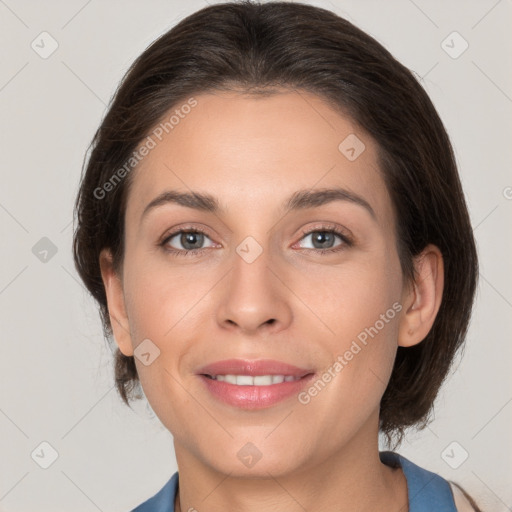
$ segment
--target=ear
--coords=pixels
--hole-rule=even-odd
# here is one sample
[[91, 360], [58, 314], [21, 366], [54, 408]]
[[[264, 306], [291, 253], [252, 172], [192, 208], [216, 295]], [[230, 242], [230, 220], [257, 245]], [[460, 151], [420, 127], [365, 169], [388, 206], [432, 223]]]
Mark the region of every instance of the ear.
[[128, 315], [127, 317], [122, 281], [114, 269], [112, 255], [110, 249], [103, 249], [100, 254], [99, 259], [102, 278], [106, 293], [109, 316], [115, 340], [121, 352], [126, 356], [133, 356], [133, 349], [129, 326]]
[[398, 337], [398, 346], [407, 347], [418, 344], [426, 337], [433, 325], [441, 303], [444, 283], [444, 268], [442, 254], [437, 246], [430, 244], [414, 259], [415, 277], [413, 282], [407, 284], [403, 294], [402, 301], [405, 313], [401, 316]]

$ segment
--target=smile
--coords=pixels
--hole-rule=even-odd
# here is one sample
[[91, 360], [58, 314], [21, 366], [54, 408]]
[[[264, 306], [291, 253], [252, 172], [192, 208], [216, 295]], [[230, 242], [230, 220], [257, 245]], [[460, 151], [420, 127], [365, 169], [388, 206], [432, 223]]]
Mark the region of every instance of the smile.
[[203, 383], [206, 392], [209, 399], [217, 403], [222, 403], [239, 409], [254, 410], [269, 408], [298, 395], [309, 383], [315, 374], [314, 370], [306, 368], [300, 368], [294, 365], [280, 361], [267, 359], [261, 360], [230, 359], [211, 363], [199, 369], [197, 375]]
[[226, 375], [215, 375], [213, 376], [207, 375], [210, 379], [230, 384], [240, 386], [266, 386], [276, 384], [280, 384], [284, 382], [292, 382], [300, 379], [300, 377], [296, 377], [292, 375], [262, 375], [258, 376], [244, 375], [235, 375], [230, 374]]

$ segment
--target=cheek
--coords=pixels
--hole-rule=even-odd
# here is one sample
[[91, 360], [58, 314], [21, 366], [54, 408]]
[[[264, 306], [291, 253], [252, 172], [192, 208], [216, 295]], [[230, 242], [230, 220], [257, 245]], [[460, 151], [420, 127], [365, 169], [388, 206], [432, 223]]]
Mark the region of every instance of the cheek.
[[[304, 274], [294, 282], [294, 290], [309, 307], [313, 314], [309, 315], [312, 329], [314, 324], [319, 328], [330, 331], [331, 335], [324, 338], [336, 346], [337, 340], [354, 339], [377, 322], [381, 327], [381, 315], [385, 315], [386, 332], [389, 326], [397, 324], [386, 320], [395, 320], [396, 310], [392, 309], [393, 304], [401, 299], [401, 274], [397, 259], [383, 254], [380, 258], [363, 258], [345, 266], [335, 267], [320, 267]], [[388, 315], [385, 313], [392, 308]]]
[[[195, 268], [191, 265], [171, 266], [162, 259], [139, 256], [126, 261], [125, 270], [125, 283], [126, 305], [138, 374], [145, 393], [156, 413], [169, 407], [167, 398], [178, 397], [182, 404], [187, 397], [182, 395], [182, 391], [177, 381], [183, 361], [190, 356], [190, 340], [204, 329], [205, 318], [211, 318], [209, 312], [212, 308], [210, 292], [218, 281], [218, 277], [212, 270]], [[157, 355], [148, 366], [137, 358], [137, 347], [144, 340], [150, 340], [149, 351]]]
[[[309, 332], [328, 333], [315, 338], [325, 356], [326, 370], [338, 377], [333, 380], [332, 393], [323, 394], [326, 401], [334, 401], [333, 408], [338, 403], [351, 403], [364, 397], [368, 406], [378, 403], [390, 376], [396, 352], [400, 312], [403, 307], [400, 303], [402, 280], [398, 257], [391, 251], [377, 256], [361, 258], [344, 268], [323, 268], [314, 275], [309, 275], [308, 280], [319, 284], [313, 288], [304, 283], [296, 288], [315, 315], [310, 315]], [[341, 366], [332, 367], [341, 358]]]
[[164, 258], [153, 257], [133, 259], [126, 269], [125, 288], [126, 292], [127, 312], [129, 316], [135, 346], [138, 339], [148, 338], [163, 341], [172, 336], [174, 330], [183, 327], [182, 321], [189, 327], [196, 317], [196, 310], [201, 310], [201, 299], [205, 297], [215, 284], [216, 276], [206, 269], [199, 270], [191, 265], [173, 266], [166, 264]]

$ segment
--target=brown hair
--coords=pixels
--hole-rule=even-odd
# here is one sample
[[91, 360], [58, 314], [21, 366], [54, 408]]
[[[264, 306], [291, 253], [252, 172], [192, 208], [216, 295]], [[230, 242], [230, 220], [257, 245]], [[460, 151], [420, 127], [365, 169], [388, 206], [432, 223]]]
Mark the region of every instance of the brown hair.
[[[350, 117], [377, 141], [379, 162], [397, 217], [398, 250], [404, 277], [414, 278], [412, 259], [430, 243], [437, 245], [443, 254], [445, 285], [441, 306], [431, 331], [421, 343], [409, 348], [399, 347], [391, 377], [380, 405], [380, 429], [389, 439], [402, 439], [405, 428], [412, 425], [425, 427], [435, 398], [467, 331], [477, 279], [477, 256], [470, 222], [452, 148], [446, 131], [430, 99], [412, 73], [402, 65], [378, 42], [346, 20], [327, 10], [301, 3], [273, 2], [261, 4], [244, 1], [218, 4], [204, 8], [186, 18], [150, 45], [134, 62], [124, 77], [92, 142], [75, 207], [77, 222], [74, 238], [74, 259], [79, 274], [99, 305], [105, 337], [112, 335], [105, 292], [99, 266], [99, 252], [106, 247], [112, 250], [116, 270], [120, 269], [123, 261], [124, 217], [127, 193], [134, 173], [129, 173], [106, 194], [97, 192], [130, 158], [136, 148], [170, 109], [195, 94], [218, 90], [239, 90], [248, 93], [268, 93], [278, 89], [304, 90], [316, 94]], [[127, 405], [139, 380], [133, 357], [126, 357], [117, 349], [115, 369], [117, 388]]]

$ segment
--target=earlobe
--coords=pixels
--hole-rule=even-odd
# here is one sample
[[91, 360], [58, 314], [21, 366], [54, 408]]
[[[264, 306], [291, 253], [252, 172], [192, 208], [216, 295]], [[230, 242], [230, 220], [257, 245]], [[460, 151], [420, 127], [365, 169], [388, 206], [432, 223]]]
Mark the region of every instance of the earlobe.
[[103, 249], [100, 254], [99, 260], [102, 278], [105, 289], [110, 320], [114, 337], [117, 344], [121, 352], [126, 356], [133, 356], [133, 349], [125, 303], [122, 281], [114, 269], [112, 255], [110, 249]]
[[413, 346], [421, 342], [427, 336], [433, 325], [441, 304], [444, 282], [444, 268], [442, 254], [437, 246], [430, 244], [414, 259], [415, 275], [414, 282], [408, 284], [403, 294], [403, 313], [400, 323], [398, 338], [398, 345], [405, 347]]

